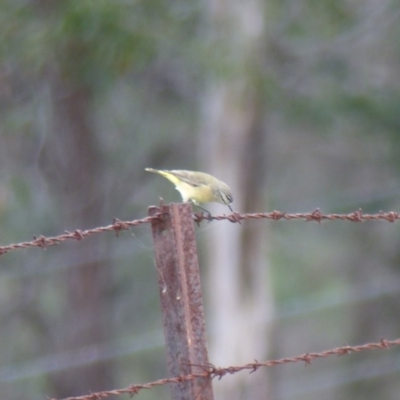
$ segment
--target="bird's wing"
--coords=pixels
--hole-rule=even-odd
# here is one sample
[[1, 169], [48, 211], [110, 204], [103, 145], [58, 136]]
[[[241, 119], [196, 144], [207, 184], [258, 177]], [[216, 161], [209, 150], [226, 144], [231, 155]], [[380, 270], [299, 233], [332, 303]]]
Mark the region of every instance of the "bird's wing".
[[197, 173], [196, 177], [196, 181], [195, 183], [191, 177], [191, 174], [186, 171], [182, 170], [172, 170], [168, 172], [170, 172], [173, 174], [182, 181], [188, 184], [193, 187], [198, 187], [203, 186], [207, 184], [207, 181], [203, 178], [201, 173]]

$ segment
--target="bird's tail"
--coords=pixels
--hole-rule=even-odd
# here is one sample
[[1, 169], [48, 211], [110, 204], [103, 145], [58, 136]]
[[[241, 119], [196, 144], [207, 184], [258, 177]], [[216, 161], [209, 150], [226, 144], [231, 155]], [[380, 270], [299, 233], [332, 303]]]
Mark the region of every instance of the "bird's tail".
[[145, 171], [156, 173], [160, 173], [160, 171], [152, 168], [145, 168]]
[[161, 170], [150, 168], [145, 168], [145, 170], [149, 172], [156, 173], [164, 177], [173, 183], [173, 184], [178, 185], [180, 181], [180, 177], [179, 179], [175, 174], [170, 171], [166, 170]]

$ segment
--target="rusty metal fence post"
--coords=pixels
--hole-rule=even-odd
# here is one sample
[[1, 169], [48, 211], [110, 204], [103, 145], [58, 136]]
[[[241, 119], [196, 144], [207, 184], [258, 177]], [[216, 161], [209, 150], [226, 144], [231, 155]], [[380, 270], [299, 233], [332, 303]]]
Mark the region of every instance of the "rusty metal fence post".
[[[164, 331], [166, 342], [169, 373], [173, 376], [186, 375], [205, 371], [198, 365], [207, 365], [208, 361], [203, 304], [202, 299], [195, 233], [191, 204], [186, 203], [161, 205], [160, 208], [154, 207], [149, 207], [149, 216], [162, 212], [160, 219], [152, 221], [152, 231], [158, 275], [159, 288], [163, 318]], [[171, 386], [173, 400], [213, 400], [212, 383], [210, 378], [197, 378], [191, 381], [183, 382]]]

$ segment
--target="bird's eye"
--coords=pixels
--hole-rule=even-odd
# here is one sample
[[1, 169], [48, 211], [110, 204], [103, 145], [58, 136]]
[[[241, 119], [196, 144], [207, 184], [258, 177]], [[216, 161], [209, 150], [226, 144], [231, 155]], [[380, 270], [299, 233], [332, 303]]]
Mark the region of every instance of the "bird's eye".
[[233, 197], [232, 196], [228, 194], [228, 195], [225, 196], [226, 200], [226, 203], [231, 203], [233, 201]]

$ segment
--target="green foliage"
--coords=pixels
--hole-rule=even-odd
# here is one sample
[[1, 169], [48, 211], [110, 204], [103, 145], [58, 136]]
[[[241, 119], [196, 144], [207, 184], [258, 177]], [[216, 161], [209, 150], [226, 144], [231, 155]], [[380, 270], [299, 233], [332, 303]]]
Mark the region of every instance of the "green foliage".
[[56, 24], [54, 43], [57, 61], [64, 76], [75, 81], [79, 81], [92, 87], [122, 73], [126, 73], [130, 68], [143, 66], [154, 56], [155, 48], [155, 42], [154, 38], [144, 24], [143, 11], [134, 7], [122, 6], [118, 2], [92, 1], [70, 1], [65, 3], [63, 8], [59, 12], [59, 20]]
[[286, 2], [286, 7], [282, 7], [278, 4], [274, 5], [279, 9], [281, 13], [282, 20], [286, 22], [287, 33], [289, 37], [308, 37], [314, 40], [330, 38], [340, 33], [349, 28], [355, 23], [354, 10], [349, 2], [341, 0], [340, 1], [330, 0], [319, 1], [317, 0], [307, 0], [300, 2], [293, 1], [291, 2]]
[[196, 28], [197, 10], [193, 2], [172, 1], [164, 2], [156, 0], [127, 2], [121, 1], [84, 0], [68, 0], [60, 2], [48, 3], [45, 8], [34, 3], [23, 4], [3, 1], [3, 5], [0, 32], [4, 39], [0, 45], [0, 58], [7, 62], [11, 54], [18, 67], [31, 73], [35, 71], [48, 70], [52, 65], [57, 68], [65, 79], [93, 88], [101, 87], [116, 78], [133, 70], [140, 71], [149, 66], [165, 45], [173, 44], [180, 53], [184, 54], [184, 34], [191, 35]]

